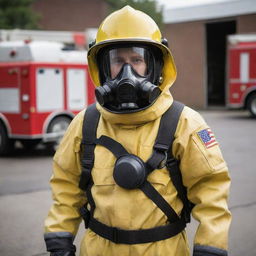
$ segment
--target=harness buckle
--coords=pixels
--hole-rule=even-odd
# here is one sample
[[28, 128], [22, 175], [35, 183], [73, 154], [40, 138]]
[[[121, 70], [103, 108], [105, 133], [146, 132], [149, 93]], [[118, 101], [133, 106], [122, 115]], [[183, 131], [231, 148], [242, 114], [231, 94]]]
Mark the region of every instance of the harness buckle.
[[87, 158], [89, 159], [85, 158], [83, 159], [82, 159], [81, 163], [84, 168], [88, 169], [92, 169], [94, 163], [94, 159], [92, 158]]
[[162, 156], [162, 158], [161, 158], [157, 167], [157, 169], [161, 169], [165, 167], [167, 162], [167, 156], [168, 146], [164, 144], [156, 143], [153, 148], [154, 148], [154, 149], [157, 154]]
[[162, 159], [157, 167], [158, 169], [162, 169], [166, 166], [167, 162], [167, 151], [161, 151], [161, 152], [163, 155], [163, 159]]
[[179, 170], [178, 168], [179, 164], [178, 160], [177, 160], [174, 158], [169, 158], [171, 159], [167, 159], [166, 166], [167, 168], [172, 174], [173, 175], [179, 174]]
[[91, 180], [91, 170], [86, 168], [82, 167], [81, 176], [79, 183], [79, 188], [83, 189], [81, 190], [86, 190]]

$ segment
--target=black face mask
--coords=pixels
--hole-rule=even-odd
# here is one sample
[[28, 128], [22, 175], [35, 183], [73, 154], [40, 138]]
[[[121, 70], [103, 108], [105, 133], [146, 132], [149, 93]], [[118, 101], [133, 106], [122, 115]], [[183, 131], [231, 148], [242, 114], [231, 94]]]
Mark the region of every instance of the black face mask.
[[134, 70], [130, 64], [124, 64], [120, 72], [114, 79], [106, 81], [102, 86], [96, 88], [95, 92], [97, 100], [102, 106], [105, 106], [111, 110], [116, 111], [134, 110], [143, 108], [152, 104], [157, 98], [160, 95], [161, 91], [158, 86], [154, 85], [149, 81], [148, 77], [141, 76]]

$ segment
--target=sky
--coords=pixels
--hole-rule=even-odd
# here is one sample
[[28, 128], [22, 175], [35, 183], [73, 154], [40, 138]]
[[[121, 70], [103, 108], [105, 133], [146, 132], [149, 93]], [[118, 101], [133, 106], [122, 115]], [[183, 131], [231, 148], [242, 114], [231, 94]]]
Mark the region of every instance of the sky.
[[170, 8], [177, 8], [182, 7], [193, 6], [203, 4], [208, 4], [220, 2], [225, 2], [236, 1], [238, 0], [157, 0], [158, 3], [165, 6], [165, 7]]

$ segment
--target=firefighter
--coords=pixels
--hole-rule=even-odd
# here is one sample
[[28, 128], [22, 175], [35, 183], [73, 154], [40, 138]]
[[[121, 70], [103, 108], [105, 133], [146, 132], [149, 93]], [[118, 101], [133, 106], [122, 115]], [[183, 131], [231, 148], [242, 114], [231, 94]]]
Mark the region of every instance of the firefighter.
[[[156, 23], [144, 13], [127, 6], [107, 16], [99, 27], [96, 39], [89, 49], [88, 56], [90, 75], [96, 87], [95, 91], [97, 103], [95, 108], [99, 115], [96, 127], [91, 123], [83, 124], [90, 116], [89, 112], [83, 111], [76, 116], [69, 127], [54, 157], [51, 184], [54, 202], [45, 221], [45, 238], [47, 249], [54, 256], [68, 256], [75, 255], [76, 248], [73, 243], [83, 215], [88, 228], [80, 246], [80, 256], [143, 256], [186, 256], [190, 254], [185, 228], [187, 220], [184, 211], [184, 202], [178, 195], [174, 177], [170, 178], [166, 158], [161, 158], [161, 165], [154, 163], [162, 151], [158, 150], [155, 142], [161, 128], [160, 123], [164, 116], [175, 103], [169, 90], [176, 78], [176, 68], [171, 52]], [[227, 166], [223, 158], [217, 141], [207, 124], [199, 114], [187, 106], [182, 106], [173, 142], [168, 153], [176, 159], [180, 170], [188, 199], [193, 204], [192, 215], [199, 223], [194, 240], [193, 256], [227, 256], [228, 231], [231, 219], [227, 204], [230, 182]], [[97, 139], [89, 142], [93, 130]], [[170, 130], [165, 130], [160, 136], [168, 136]], [[146, 165], [153, 166], [147, 174]], [[170, 124], [173, 120], [166, 118], [165, 123]], [[86, 195], [81, 187], [83, 182], [86, 189]]]

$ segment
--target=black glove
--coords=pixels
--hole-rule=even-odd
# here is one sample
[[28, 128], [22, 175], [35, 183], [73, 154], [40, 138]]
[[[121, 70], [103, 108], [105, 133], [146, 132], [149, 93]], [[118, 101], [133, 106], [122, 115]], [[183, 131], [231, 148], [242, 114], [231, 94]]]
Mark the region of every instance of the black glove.
[[72, 234], [68, 232], [54, 232], [52, 233], [48, 233], [44, 235], [44, 237], [47, 249], [50, 253], [50, 256], [75, 256], [76, 248], [74, 244], [73, 246], [73, 240], [74, 238]]
[[193, 254], [193, 256], [228, 256], [228, 252], [225, 250], [210, 246], [201, 245], [197, 245], [197, 243], [194, 247]]

